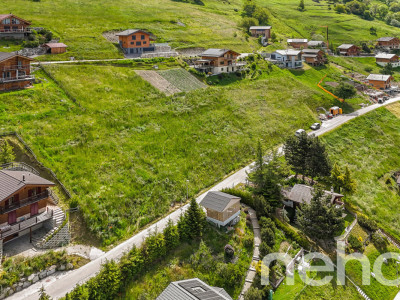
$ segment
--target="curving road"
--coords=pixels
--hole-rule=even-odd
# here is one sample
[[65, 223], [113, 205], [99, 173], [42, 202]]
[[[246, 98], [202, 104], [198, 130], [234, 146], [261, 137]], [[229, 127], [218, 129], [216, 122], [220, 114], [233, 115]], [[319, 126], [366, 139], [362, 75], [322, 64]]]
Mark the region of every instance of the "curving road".
[[[49, 278], [44, 279], [25, 289], [11, 296], [6, 299], [15, 300], [26, 299], [35, 300], [39, 298], [38, 289], [43, 286], [48, 294], [54, 299], [59, 299], [69, 292], [78, 284], [82, 284], [95, 275], [101, 269], [101, 265], [108, 260], [117, 260], [121, 258], [125, 252], [129, 251], [134, 246], [140, 246], [147, 235], [157, 229], [161, 232], [171, 218], [175, 223], [179, 218], [180, 214], [188, 208], [188, 204], [173, 212], [149, 227], [143, 230], [104, 254], [100, 257], [92, 261], [78, 269]], [[368, 106], [350, 114], [338, 116], [330, 120], [323, 122], [321, 129], [313, 132], [317, 137], [327, 132], [337, 128], [343, 124], [357, 117], [365, 114], [382, 106], [399, 101], [400, 96], [387, 101], [383, 104], [375, 104]], [[240, 183], [245, 183], [247, 177], [247, 173], [251, 168], [251, 164], [232, 174], [216, 185], [209, 189], [209, 191], [215, 191], [234, 186]], [[207, 191], [196, 198], [199, 203], [207, 193]]]

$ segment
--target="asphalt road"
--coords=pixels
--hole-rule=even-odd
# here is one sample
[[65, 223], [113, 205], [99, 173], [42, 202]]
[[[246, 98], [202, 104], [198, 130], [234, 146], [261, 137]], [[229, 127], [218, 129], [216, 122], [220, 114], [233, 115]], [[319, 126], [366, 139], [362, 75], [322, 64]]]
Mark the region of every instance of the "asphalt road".
[[[100, 269], [102, 264], [109, 260], [118, 260], [135, 245], [140, 246], [148, 234], [156, 229], [162, 231], [170, 218], [175, 222], [179, 219], [180, 214], [188, 208], [187, 204], [147, 228], [138, 233], [109, 251], [97, 259], [92, 261], [78, 269], [63, 274], [50, 277], [40, 281], [26, 289], [13, 295], [7, 299], [13, 300], [26, 299], [34, 300], [39, 298], [38, 290], [43, 285], [47, 293], [54, 299], [59, 299], [69, 292], [78, 284], [82, 284], [95, 275]], [[316, 136], [321, 135], [338, 127], [354, 118], [358, 117], [378, 108], [400, 100], [400, 97], [396, 97], [383, 104], [374, 104], [361, 109], [353, 113], [345, 115], [341, 115], [322, 123], [321, 129], [313, 132]], [[234, 186], [240, 183], [245, 183], [251, 164], [241, 169], [214, 186], [208, 191], [215, 191]], [[199, 203], [207, 193], [207, 191], [196, 198]]]

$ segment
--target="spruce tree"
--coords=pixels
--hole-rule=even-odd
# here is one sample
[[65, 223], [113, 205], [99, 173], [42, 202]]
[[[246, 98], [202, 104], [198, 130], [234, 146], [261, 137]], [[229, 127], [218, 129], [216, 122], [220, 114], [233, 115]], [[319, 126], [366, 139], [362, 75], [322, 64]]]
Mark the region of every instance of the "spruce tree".
[[164, 235], [165, 243], [167, 250], [171, 250], [176, 248], [178, 246], [179, 242], [179, 234], [177, 226], [174, 225], [172, 220], [170, 218], [163, 232]]
[[189, 231], [187, 224], [186, 219], [184, 214], [181, 214], [177, 224], [178, 234], [179, 232], [179, 237], [181, 241], [185, 241], [189, 240], [190, 236]]
[[303, 203], [301, 207], [296, 210], [297, 214], [297, 221], [302, 230], [309, 236], [321, 239], [333, 238], [338, 230], [343, 226], [342, 210], [330, 202], [330, 197], [326, 197], [323, 190], [319, 188], [315, 188], [313, 197], [309, 203]]
[[344, 185], [344, 175], [341, 168], [340, 167], [337, 163], [335, 163], [331, 171], [330, 181], [335, 191], [339, 193], [341, 192], [341, 189]]
[[331, 167], [329, 159], [324, 145], [320, 141], [317, 137], [310, 137], [310, 140], [307, 158], [306, 162], [307, 174], [313, 179], [317, 177], [322, 177], [329, 176], [331, 171]]
[[188, 210], [186, 211], [185, 218], [186, 223], [189, 237], [193, 239], [194, 238], [201, 237], [202, 235], [203, 230], [204, 226], [205, 218], [204, 212], [203, 212], [195, 199], [196, 198], [192, 198]]
[[348, 193], [353, 193], [356, 189], [356, 182], [352, 177], [351, 171], [349, 169], [347, 165], [346, 165], [344, 174], [343, 183], [343, 190]]

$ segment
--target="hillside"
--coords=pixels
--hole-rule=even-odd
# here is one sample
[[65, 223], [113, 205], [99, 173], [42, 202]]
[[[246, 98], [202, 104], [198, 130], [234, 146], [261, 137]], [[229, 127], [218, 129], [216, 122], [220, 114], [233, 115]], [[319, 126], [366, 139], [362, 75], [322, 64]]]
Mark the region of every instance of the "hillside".
[[[239, 26], [243, 1], [239, 0], [208, 0], [198, 1], [199, 4], [186, 3], [182, 1], [164, 0], [145, 1], [137, 0], [101, 0], [97, 1], [43, 0], [39, 2], [20, 0], [3, 2], [0, 13], [12, 12], [33, 22], [33, 26], [38, 27], [42, 26], [50, 30], [69, 46], [67, 54], [46, 57], [38, 59], [56, 60], [68, 59], [72, 56], [78, 59], [118, 58], [123, 56], [118, 48], [104, 37], [103, 33], [109, 31], [118, 31], [130, 28], [139, 28], [149, 30], [158, 37], [157, 42], [169, 42], [174, 47], [181, 49], [196, 47], [207, 47], [230, 48], [242, 52], [253, 52], [261, 47], [254, 38], [247, 38], [245, 33]], [[336, 13], [327, 1], [317, 3], [310, 0], [305, 1], [306, 10], [302, 13], [297, 8], [299, 0], [257, 0], [258, 5], [268, 9], [270, 18], [269, 22], [282, 44], [276, 43], [268, 49], [279, 48], [285, 45], [286, 38], [295, 37], [311, 38], [314, 33], [325, 36], [326, 28], [320, 26], [329, 26], [331, 42], [336, 46], [343, 42], [349, 43], [374, 40], [379, 36], [396, 35], [399, 30], [378, 20], [368, 21], [354, 15]], [[369, 30], [372, 26], [378, 29], [377, 36], [371, 34]], [[0, 48], [4, 51], [17, 50], [11, 43], [11, 48]], [[10, 43], [1, 43], [0, 46], [6, 46]]]

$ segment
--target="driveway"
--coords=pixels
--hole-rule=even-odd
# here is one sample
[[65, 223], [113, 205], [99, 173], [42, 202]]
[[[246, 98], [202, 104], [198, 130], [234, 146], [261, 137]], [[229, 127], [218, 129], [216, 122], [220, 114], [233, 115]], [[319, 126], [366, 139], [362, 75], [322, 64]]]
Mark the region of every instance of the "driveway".
[[[63, 297], [66, 293], [71, 291], [77, 284], [82, 284], [99, 272], [102, 264], [109, 260], [118, 260], [135, 245], [139, 247], [148, 234], [156, 229], [162, 232], [170, 218], [176, 223], [179, 218], [180, 214], [188, 209], [188, 204], [177, 210], [120, 244], [103, 255], [78, 269], [62, 275], [53, 278], [40, 281], [26, 289], [13, 295], [7, 299], [15, 300], [26, 299], [34, 300], [39, 298], [38, 290], [43, 285], [46, 291], [53, 299], [57, 299]], [[341, 115], [322, 123], [321, 129], [313, 132], [318, 136], [330, 131], [355, 118], [378, 108], [400, 100], [400, 97], [396, 97], [383, 104], [374, 104], [359, 110], [351, 114]], [[232, 187], [240, 183], [246, 183], [247, 174], [250, 170], [250, 165], [241, 169], [214, 186], [208, 191], [217, 191], [225, 188]], [[195, 198], [199, 203], [207, 192], [206, 192]]]

